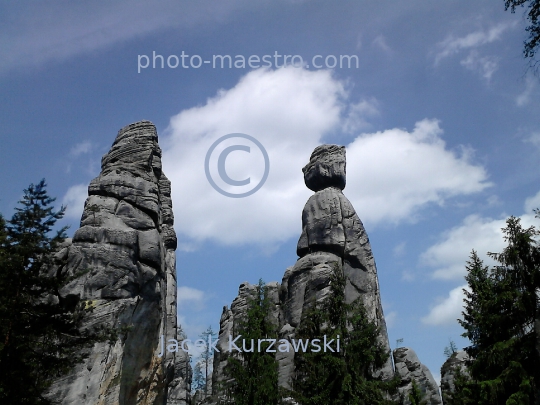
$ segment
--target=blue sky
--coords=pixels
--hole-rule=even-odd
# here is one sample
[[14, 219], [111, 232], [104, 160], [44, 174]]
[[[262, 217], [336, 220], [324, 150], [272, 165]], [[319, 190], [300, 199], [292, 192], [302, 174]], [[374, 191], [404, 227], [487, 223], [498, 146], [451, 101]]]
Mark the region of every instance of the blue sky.
[[[89, 181], [99, 174], [101, 156], [108, 151], [120, 127], [145, 118], [157, 124], [165, 172], [173, 183], [173, 200], [178, 240], [179, 319], [191, 338], [211, 324], [217, 329], [222, 307], [231, 303], [241, 282], [280, 281], [286, 268], [296, 262], [296, 245], [301, 229], [301, 211], [311, 192], [304, 186], [301, 169], [316, 144], [335, 143], [347, 146], [347, 186], [344, 192], [354, 205], [368, 232], [378, 267], [383, 304], [392, 346], [402, 337], [437, 377], [444, 359], [443, 350], [451, 338], [461, 347], [467, 344], [455, 319], [460, 316], [466, 259], [474, 247], [482, 256], [503, 246], [500, 230], [507, 215], [521, 216], [525, 224], [535, 224], [531, 209], [540, 206], [540, 153], [539, 84], [521, 55], [526, 23], [522, 9], [515, 14], [504, 11], [504, 1], [480, 0], [383, 2], [377, 1], [260, 0], [119, 1], [111, 2], [42, 1], [29, 7], [21, 2], [4, 2], [0, 7], [0, 153], [0, 212], [9, 217], [25, 186], [46, 177], [50, 193], [69, 206], [65, 223], [71, 225], [71, 234], [77, 228]], [[218, 137], [235, 132], [248, 134], [259, 140], [269, 153], [270, 169], [268, 180], [258, 192], [244, 199], [227, 198], [214, 190], [203, 175], [206, 150]], [[252, 69], [247, 64], [249, 56], [277, 55], [300, 55], [305, 65]], [[247, 163], [237, 151], [226, 160], [232, 178], [260, 177], [255, 154]], [[231, 55], [233, 60], [245, 59], [247, 67], [213, 68], [211, 63], [194, 69], [199, 60], [213, 61], [213, 55]], [[339, 61], [340, 55], [357, 56], [359, 65], [315, 69], [312, 62], [317, 54], [316, 63]], [[175, 61], [184, 52], [188, 68], [171, 68]], [[151, 65], [153, 53], [164, 56], [164, 67]], [[139, 69], [140, 54], [149, 56], [149, 68]]]

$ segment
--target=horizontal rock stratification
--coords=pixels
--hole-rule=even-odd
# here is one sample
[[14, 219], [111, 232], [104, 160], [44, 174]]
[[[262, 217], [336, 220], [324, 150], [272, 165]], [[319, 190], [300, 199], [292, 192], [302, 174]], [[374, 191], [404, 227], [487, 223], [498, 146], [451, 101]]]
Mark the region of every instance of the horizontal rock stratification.
[[109, 153], [102, 157], [102, 169], [100, 175], [90, 183], [80, 227], [75, 233], [71, 245], [66, 248], [68, 270], [71, 274], [84, 273], [61, 291], [61, 295], [74, 303], [83, 300], [95, 307], [87, 326], [104, 324], [129, 327], [115, 343], [97, 343], [89, 352], [89, 358], [71, 373], [54, 384], [49, 393], [50, 397], [64, 405], [164, 405], [185, 405], [189, 403], [189, 385], [191, 374], [188, 357], [183, 351], [167, 353], [160, 358], [160, 336], [170, 339], [179, 339], [176, 306], [176, 236], [174, 232], [170, 182], [162, 172], [161, 155], [155, 126], [150, 121], [140, 121], [120, 130]]

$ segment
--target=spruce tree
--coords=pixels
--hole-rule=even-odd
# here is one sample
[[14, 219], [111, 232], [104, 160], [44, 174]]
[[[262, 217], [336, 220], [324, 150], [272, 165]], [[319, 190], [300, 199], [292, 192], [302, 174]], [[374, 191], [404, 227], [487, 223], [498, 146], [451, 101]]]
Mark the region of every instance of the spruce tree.
[[312, 309], [304, 315], [296, 337], [307, 339], [327, 337], [327, 341], [340, 338], [340, 350], [299, 353], [295, 354], [296, 375], [293, 381], [292, 397], [301, 405], [358, 405], [363, 404], [378, 405], [394, 404], [389, 398], [389, 393], [395, 393], [399, 380], [383, 381], [376, 371], [381, 369], [390, 356], [379, 340], [379, 328], [369, 319], [360, 297], [349, 305], [344, 300], [345, 278], [340, 267], [335, 264], [330, 280], [330, 293], [321, 305], [314, 304]]
[[0, 219], [0, 404], [48, 404], [52, 402], [43, 395], [54, 379], [64, 374], [85, 357], [82, 350], [96, 342], [114, 336], [109, 334], [110, 330], [96, 331], [78, 329], [90, 310], [83, 301], [75, 306], [62, 301], [59, 290], [73, 278], [64, 272], [63, 262], [57, 253], [66, 236], [64, 227], [51, 236], [57, 221], [63, 217], [65, 208], [55, 211], [51, 205], [55, 200], [47, 195], [45, 181], [32, 185], [24, 191], [24, 195], [11, 220]]
[[470, 291], [464, 290], [466, 296], [464, 318], [459, 322], [465, 329], [463, 336], [469, 339], [472, 344], [464, 349], [472, 359], [467, 363], [470, 379], [462, 379], [456, 382], [456, 398], [463, 404], [515, 405], [538, 404], [540, 400], [539, 392], [540, 378], [540, 357], [537, 349], [539, 333], [540, 283], [540, 249], [537, 239], [540, 233], [533, 227], [525, 229], [521, 226], [519, 218], [509, 217], [503, 230], [507, 245], [501, 253], [489, 253], [500, 264], [490, 269], [485, 266], [474, 250], [467, 265], [468, 274], [466, 278]]
[[240, 340], [246, 341], [246, 346], [242, 353], [231, 353], [224, 371], [227, 381], [221, 388], [221, 392], [218, 392], [221, 404], [242, 405], [277, 405], [281, 403], [281, 394], [278, 385], [278, 365], [273, 353], [265, 351], [270, 345], [269, 341], [262, 343], [260, 352], [257, 347], [259, 339], [277, 339], [277, 333], [276, 326], [269, 320], [270, 304], [266, 285], [261, 279], [257, 285], [255, 297], [248, 300], [246, 319], [240, 321], [238, 327], [235, 326], [235, 338], [241, 334]]
[[417, 383], [415, 379], [412, 379], [412, 386], [410, 391], [408, 395], [408, 400], [409, 398], [410, 405], [427, 405], [427, 401], [424, 399], [425, 395], [422, 392]]

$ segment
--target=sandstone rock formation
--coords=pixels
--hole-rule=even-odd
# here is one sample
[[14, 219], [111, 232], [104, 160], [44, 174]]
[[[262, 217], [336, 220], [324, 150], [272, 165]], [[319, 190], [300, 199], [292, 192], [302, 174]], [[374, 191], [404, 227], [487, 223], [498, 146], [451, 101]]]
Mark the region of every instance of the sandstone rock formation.
[[80, 227], [75, 233], [71, 244], [66, 251], [70, 274], [85, 273], [73, 281], [60, 292], [62, 296], [74, 303], [83, 300], [95, 309], [87, 326], [102, 324], [131, 327], [117, 342], [96, 344], [89, 352], [89, 358], [71, 373], [54, 384], [49, 395], [63, 405], [155, 405], [159, 404], [184, 405], [189, 403], [189, 388], [191, 373], [188, 356], [182, 351], [159, 356], [161, 350], [160, 336], [164, 334], [164, 340], [177, 339], [180, 330], [177, 324], [176, 297], [176, 236], [174, 232], [170, 182], [162, 172], [161, 155], [155, 126], [150, 121], [142, 121], [127, 126], [120, 130], [109, 153], [102, 158], [100, 175], [90, 183]]
[[[297, 247], [298, 261], [286, 270], [281, 283], [268, 283], [272, 308], [271, 318], [278, 326], [279, 338], [293, 339], [303, 313], [315, 302], [321, 302], [330, 293], [329, 281], [333, 266], [337, 264], [343, 271], [346, 277], [345, 299], [349, 302], [361, 297], [371, 318], [381, 329], [380, 339], [384, 346], [390, 351], [380, 296], [377, 272], [368, 237], [361, 222], [352, 205], [342, 192], [345, 186], [345, 148], [334, 145], [322, 145], [315, 149], [309, 162], [303, 169], [306, 186], [316, 192], [307, 202], [302, 213], [302, 231]], [[225, 307], [220, 322], [219, 347], [226, 347], [228, 337], [232, 332], [235, 322], [244, 316], [248, 297], [255, 292], [255, 286], [243, 282], [240, 288], [238, 297], [233, 301], [231, 308]], [[294, 351], [282, 353], [278, 351], [275, 356], [279, 363], [279, 385], [288, 388], [294, 373]], [[227, 353], [215, 353], [214, 362], [214, 387], [223, 381], [223, 370], [227, 360]], [[387, 363], [378, 373], [389, 380], [394, 374], [390, 358]]]
[[414, 350], [404, 347], [393, 350], [393, 354], [395, 369], [395, 373], [401, 377], [401, 383], [398, 389], [404, 398], [404, 405], [411, 405], [407, 395], [411, 392], [413, 379], [415, 380], [418, 387], [423, 394], [424, 398], [428, 405], [441, 405], [442, 403], [437, 384], [428, 368], [420, 362]]
[[450, 404], [455, 387], [454, 383], [457, 370], [460, 370], [463, 374], [467, 375], [466, 366], [466, 361], [470, 358], [465, 351], [461, 350], [454, 353], [447, 359], [441, 368], [441, 391], [443, 404]]

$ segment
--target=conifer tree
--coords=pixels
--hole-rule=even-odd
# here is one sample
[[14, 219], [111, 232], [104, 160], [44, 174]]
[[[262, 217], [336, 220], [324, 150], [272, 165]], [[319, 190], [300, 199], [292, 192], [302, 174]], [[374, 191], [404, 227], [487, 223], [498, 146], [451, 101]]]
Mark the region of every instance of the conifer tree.
[[269, 320], [270, 304], [266, 285], [261, 279], [257, 285], [255, 297], [248, 300], [246, 317], [235, 330], [235, 337], [241, 336], [240, 340], [247, 342], [245, 348], [242, 352], [229, 357], [224, 371], [227, 381], [222, 388], [222, 392], [218, 393], [221, 404], [242, 405], [277, 405], [281, 403], [281, 394], [278, 385], [278, 365], [273, 352], [267, 354], [266, 350], [270, 343], [266, 342], [262, 343], [260, 352], [257, 346], [258, 339], [277, 339], [277, 333], [276, 326]]
[[415, 379], [412, 379], [412, 386], [410, 391], [408, 395], [408, 398], [410, 402], [410, 405], [427, 405], [427, 401], [424, 398], [425, 396], [420, 389]]
[[63, 217], [65, 208], [55, 211], [51, 205], [55, 200], [47, 195], [45, 180], [35, 185], [31, 185], [24, 191], [24, 195], [11, 220], [0, 219], [0, 404], [48, 404], [52, 402], [43, 395], [54, 379], [65, 373], [85, 357], [82, 350], [95, 342], [113, 338], [110, 330], [95, 331], [91, 330], [81, 331], [79, 328], [90, 310], [83, 301], [75, 306], [63, 301], [59, 293], [60, 288], [74, 278], [63, 271], [63, 264], [56, 253], [66, 236], [64, 227], [57, 231], [55, 235], [50, 235], [57, 221]]
[[474, 250], [467, 265], [468, 274], [466, 278], [470, 291], [464, 290], [466, 296], [464, 318], [459, 322], [465, 329], [463, 336], [470, 340], [471, 345], [465, 349], [471, 359], [467, 365], [470, 379], [463, 378], [456, 382], [455, 404], [518, 405], [538, 404], [540, 400], [539, 390], [540, 382], [540, 355], [537, 350], [539, 341], [540, 289], [540, 249], [537, 239], [540, 233], [533, 227], [525, 229], [521, 226], [519, 218], [509, 217], [503, 230], [506, 246], [502, 253], [489, 253], [499, 264], [491, 269], [485, 266]]
[[195, 389], [202, 390], [203, 397], [205, 398], [211, 394], [209, 388], [211, 379], [209, 378], [212, 371], [212, 364], [214, 356], [213, 350], [210, 346], [210, 340], [215, 340], [216, 334], [210, 325], [199, 337], [203, 344], [202, 346], [203, 350], [200, 355], [198, 360], [195, 364], [194, 368], [192, 388]]
[[330, 280], [330, 293], [321, 305], [315, 305], [303, 318], [296, 337], [311, 339], [326, 336], [327, 340], [340, 338], [340, 351], [295, 353], [296, 376], [293, 381], [292, 397], [301, 405], [358, 405], [362, 404], [379, 405], [393, 404], [388, 394], [395, 393], [399, 382], [397, 378], [390, 381], [383, 381], [376, 373], [385, 363], [389, 355], [379, 340], [379, 328], [369, 319], [360, 297], [351, 304], [346, 304], [344, 295], [345, 278], [341, 269], [335, 264]]

